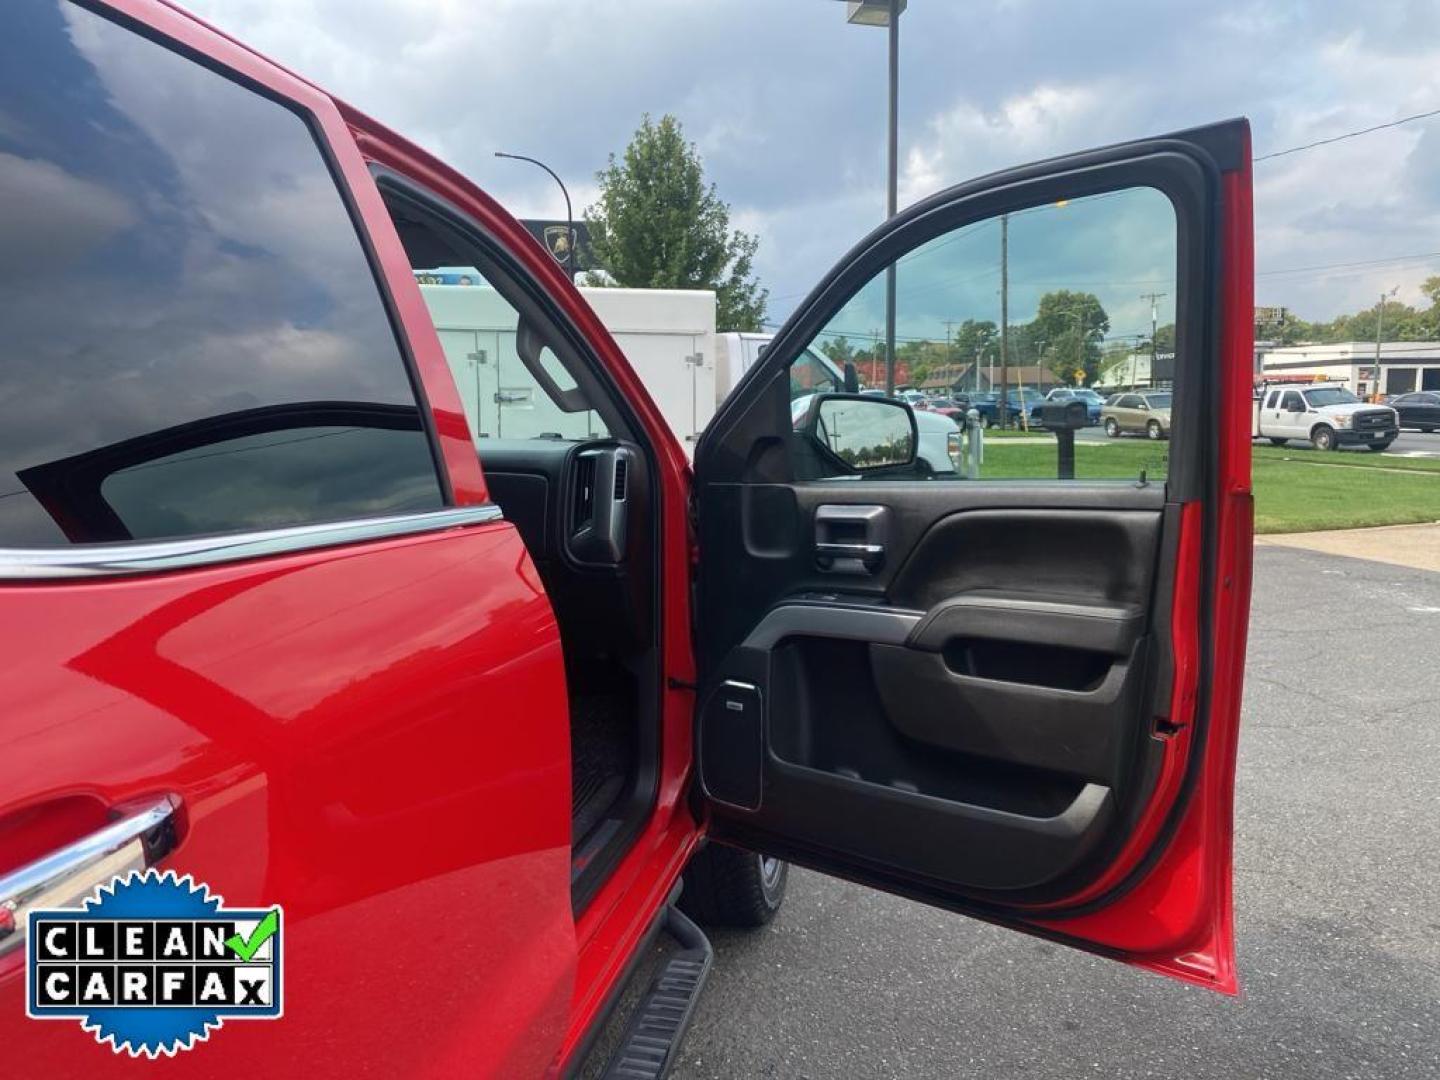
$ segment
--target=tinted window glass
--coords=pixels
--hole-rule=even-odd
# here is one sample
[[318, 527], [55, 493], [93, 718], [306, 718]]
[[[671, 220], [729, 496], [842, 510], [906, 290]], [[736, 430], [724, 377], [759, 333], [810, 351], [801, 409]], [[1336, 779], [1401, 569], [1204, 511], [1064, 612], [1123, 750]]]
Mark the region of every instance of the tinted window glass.
[[428, 509], [442, 504], [440, 486], [407, 373], [353, 224], [308, 126], [292, 111], [80, 7], [55, 0], [22, 0], [7, 7], [0, 43], [0, 469], [0, 545], [41, 546], [227, 531]]

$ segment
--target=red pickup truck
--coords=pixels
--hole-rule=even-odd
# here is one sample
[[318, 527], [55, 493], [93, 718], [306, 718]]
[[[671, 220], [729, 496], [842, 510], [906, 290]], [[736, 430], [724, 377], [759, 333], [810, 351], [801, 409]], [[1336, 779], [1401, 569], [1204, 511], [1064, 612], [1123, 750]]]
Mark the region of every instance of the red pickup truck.
[[[786, 860], [1227, 993], [1236, 990], [1231, 913], [1231, 800], [1250, 578], [1251, 191], [1248, 125], [1238, 120], [1015, 168], [936, 193], [870, 233], [821, 280], [707, 427], [691, 464], [612, 339], [543, 247], [484, 191], [405, 139], [188, 14], [153, 0], [18, 0], [0, 14], [0, 738], [0, 1053], [7, 1075], [128, 1076], [137, 1066], [76, 1029], [26, 1017], [27, 914], [146, 866], [192, 876], [233, 905], [284, 909], [285, 1007], [277, 1023], [231, 1023], [166, 1064], [171, 1076], [529, 1076], [575, 1072], [658, 928], [671, 927], [687, 945], [620, 1029], [614, 1069], [663, 1073], [709, 954], [676, 902], [703, 921], [756, 925], [780, 903]], [[818, 394], [806, 423], [791, 424], [788, 366], [866, 285], [971, 226], [1136, 190], [1156, 197], [1172, 249], [1178, 361], [1166, 474], [1107, 480], [926, 480], [914, 474], [914, 417], [899, 403], [848, 393]], [[455, 365], [526, 376], [508, 402], [586, 421], [591, 438], [515, 438], [476, 429]], [[514, 308], [513, 332], [442, 341], [416, 273], [460, 265]]]

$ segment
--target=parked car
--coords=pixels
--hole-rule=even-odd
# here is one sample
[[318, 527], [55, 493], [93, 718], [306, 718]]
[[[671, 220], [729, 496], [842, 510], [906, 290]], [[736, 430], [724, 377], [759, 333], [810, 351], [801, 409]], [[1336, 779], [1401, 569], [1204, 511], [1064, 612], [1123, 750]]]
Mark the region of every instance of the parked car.
[[1087, 388], [1057, 387], [1047, 393], [1041, 405], [1033, 409], [1031, 415], [1032, 425], [1040, 421], [1044, 402], [1058, 402], [1076, 400], [1084, 402], [1087, 412], [1088, 424], [1092, 426], [1100, 424], [1101, 410], [1105, 399], [1095, 391]]
[[1107, 437], [1116, 438], [1124, 434], [1142, 434], [1153, 440], [1168, 439], [1170, 433], [1172, 396], [1169, 391], [1143, 391], [1115, 395], [1102, 406], [1101, 413], [1102, 423]]
[[1367, 405], [1346, 388], [1336, 385], [1262, 383], [1255, 391], [1252, 409], [1252, 437], [1269, 439], [1272, 444], [1282, 446], [1293, 440], [1309, 441], [1317, 450], [1333, 450], [1343, 446], [1364, 446], [1375, 453], [1388, 449], [1400, 432], [1397, 410], [1388, 406]]
[[971, 405], [971, 395], [957, 393], [949, 397], [940, 399], [937, 403], [932, 405], [932, 410], [953, 420], [960, 426], [964, 423]]
[[[1216, 333], [1184, 359], [1207, 385], [1235, 387], [1251, 365], [1249, 279], [1224, 274], [1251, 265], [1249, 130], [1243, 120], [1058, 158], [938, 193], [889, 218], [829, 274], [706, 426], [693, 462], [613, 339], [548, 250], [496, 201], [417, 145], [169, 4], [142, 0], [24, 0], [0, 12], [0, 273], [8, 301], [0, 353], [0, 644], [7, 668], [0, 722], [0, 1046], [13, 1074], [130, 1078], [140, 1066], [112, 1048], [159, 1053], [172, 1077], [574, 1075], [592, 1045], [615, 1046], [615, 1074], [661, 1076], [672, 1060], [711, 955], [695, 923], [762, 926], [783, 901], [786, 859], [1227, 994], [1237, 991], [1231, 912], [1231, 809], [1250, 569], [1249, 465], [1229, 430], [1211, 422], [1172, 456], [1168, 485], [870, 482], [868, 462], [914, 463], [913, 413], [889, 401], [824, 389], [814, 403], [842, 402], [860, 448], [836, 468], [790, 416], [786, 370], [850, 295], [994, 195], [1008, 209], [1130, 187], [1159, 188], [1175, 206], [1176, 244], [1194, 260], [1175, 302]], [[271, 1019], [213, 1025], [205, 1010], [60, 1004], [68, 973], [35, 978], [37, 940], [32, 915], [69, 911], [126, 872], [173, 870], [191, 906], [178, 911], [131, 892], [130, 918], [186, 919], [219, 903], [266, 914], [267, 944], [235, 925], [233, 972], [269, 947]], [[480, 437], [415, 274], [458, 265], [511, 305], [510, 331], [470, 343], [474, 364], [522, 370], [536, 438]], [[626, 984], [659, 931], [684, 944], [631, 999]], [[595, 1042], [613, 1011], [617, 1038]]]
[[[1006, 396], [1007, 420], [1005, 426], [1013, 427], [1018, 425], [1020, 413], [1034, 414], [1044, 400], [1044, 395], [1032, 388], [1023, 389], [1012, 387]], [[1000, 425], [1000, 394], [997, 390], [971, 395], [970, 406], [978, 412], [981, 426], [987, 428]]]
[[1395, 396], [1386, 403], [1397, 412], [1399, 428], [1429, 433], [1440, 430], [1440, 392], [1424, 391]]

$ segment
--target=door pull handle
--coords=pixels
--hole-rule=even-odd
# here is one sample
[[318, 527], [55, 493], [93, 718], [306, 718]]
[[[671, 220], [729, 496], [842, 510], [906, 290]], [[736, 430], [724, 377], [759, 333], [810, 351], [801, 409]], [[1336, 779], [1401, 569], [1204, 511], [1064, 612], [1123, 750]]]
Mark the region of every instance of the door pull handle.
[[176, 846], [174, 812], [177, 802], [166, 797], [0, 877], [0, 957], [23, 944], [30, 910], [76, 906], [97, 887], [134, 870], [144, 870], [156, 862]]

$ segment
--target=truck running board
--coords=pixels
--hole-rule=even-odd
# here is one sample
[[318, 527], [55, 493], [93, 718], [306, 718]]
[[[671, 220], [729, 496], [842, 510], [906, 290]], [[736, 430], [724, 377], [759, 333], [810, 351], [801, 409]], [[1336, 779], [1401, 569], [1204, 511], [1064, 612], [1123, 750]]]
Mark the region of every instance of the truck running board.
[[606, 1080], [658, 1080], [669, 1073], [712, 964], [713, 949], [703, 931], [672, 904], [666, 910], [664, 927], [683, 948], [666, 959], [631, 1018], [623, 1037], [610, 1059], [603, 1075]]

